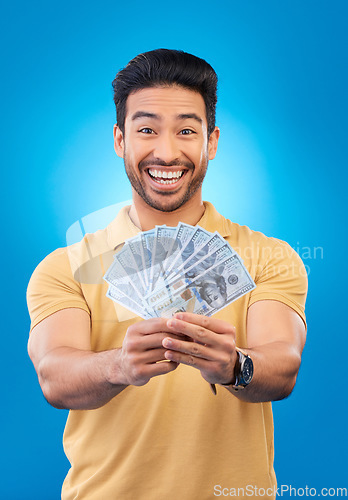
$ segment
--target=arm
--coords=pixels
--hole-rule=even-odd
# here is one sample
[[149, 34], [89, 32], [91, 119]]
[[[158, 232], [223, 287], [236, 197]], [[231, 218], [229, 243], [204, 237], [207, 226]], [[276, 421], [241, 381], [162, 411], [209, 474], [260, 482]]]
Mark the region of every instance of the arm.
[[[280, 302], [269, 300], [265, 300], [257, 302], [250, 306], [247, 318], [247, 330], [248, 348], [244, 350], [251, 356], [254, 364], [254, 377], [247, 389], [238, 391], [238, 397], [245, 401], [258, 402], [263, 401], [280, 400], [290, 395], [294, 387], [301, 362], [301, 357], [306, 338], [306, 332], [304, 323], [300, 316], [291, 308]], [[230, 389], [231, 393], [235, 393], [234, 389]]]
[[[252, 358], [254, 365], [254, 376], [252, 382], [243, 390], [235, 391], [232, 387], [227, 389], [239, 399], [249, 402], [258, 402], [282, 399], [288, 396], [294, 387], [301, 360], [301, 355], [305, 341], [305, 327], [303, 322], [296, 312], [284, 304], [273, 300], [265, 300], [254, 303], [249, 309], [247, 319], [247, 328], [248, 348], [244, 349]], [[162, 343], [168, 350], [165, 354], [166, 359], [193, 366], [200, 370], [204, 379], [213, 384], [228, 384], [234, 381], [234, 368], [236, 360], [235, 329], [228, 323], [212, 318], [183, 313], [168, 321], [168, 325], [175, 331], [189, 336], [195, 342], [191, 343], [181, 340], [165, 338]]]
[[170, 372], [178, 366], [175, 362], [158, 363], [165, 360], [164, 354], [165, 350], [160, 343], [169, 332], [165, 320], [158, 318], [136, 323], [128, 328], [122, 348], [99, 352], [92, 352], [90, 342], [90, 317], [86, 311], [76, 308], [71, 308], [59, 311], [46, 318], [33, 328], [29, 339], [28, 352], [36, 370], [43, 393], [48, 402], [57, 408], [76, 409], [90, 409], [97, 408], [105, 404], [129, 385], [144, 385], [153, 377]]

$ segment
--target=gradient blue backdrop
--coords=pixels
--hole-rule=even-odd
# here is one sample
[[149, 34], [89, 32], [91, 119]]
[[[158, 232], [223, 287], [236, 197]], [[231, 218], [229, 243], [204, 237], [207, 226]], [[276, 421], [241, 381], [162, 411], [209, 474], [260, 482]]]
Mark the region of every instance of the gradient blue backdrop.
[[67, 228], [80, 218], [99, 209], [130, 198], [131, 193], [121, 160], [114, 155], [112, 137], [114, 118], [111, 85], [114, 74], [139, 52], [161, 47], [183, 49], [209, 60], [219, 75], [218, 125], [222, 128], [218, 155], [210, 165], [203, 196], [234, 221], [288, 241], [301, 255], [309, 269], [308, 337], [297, 387], [289, 399], [274, 404], [276, 453], [275, 464], [279, 483], [300, 487], [347, 487], [347, 378], [346, 374], [347, 330], [345, 318], [346, 269], [347, 111], [347, 25], [348, 3], [344, 0], [236, 0], [212, 2], [146, 2], [34, 1], [28, 2], [14, 0], [1, 6], [0, 25], [2, 56], [1, 72], [2, 246], [3, 278], [2, 287], [2, 408], [1, 499], [57, 500], [68, 465], [61, 444], [66, 412], [53, 409], [45, 402], [26, 351], [29, 323], [25, 298], [26, 285], [34, 268], [46, 254], [65, 243]]

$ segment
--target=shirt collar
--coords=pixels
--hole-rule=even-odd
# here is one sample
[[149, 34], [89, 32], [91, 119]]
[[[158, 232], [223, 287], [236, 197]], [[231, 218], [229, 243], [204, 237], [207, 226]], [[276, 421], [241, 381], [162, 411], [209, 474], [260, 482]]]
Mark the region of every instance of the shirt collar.
[[197, 224], [212, 233], [216, 231], [223, 237], [230, 235], [231, 231], [227, 219], [217, 212], [215, 208], [210, 202], [204, 201], [205, 211], [202, 217]]
[[112, 249], [114, 249], [125, 242], [128, 239], [138, 234], [141, 230], [134, 225], [129, 216], [130, 205], [129, 205], [122, 208], [119, 212], [115, 218], [107, 227], [107, 238], [108, 246]]
[[[128, 239], [142, 231], [134, 225], [129, 216], [130, 205], [129, 205], [122, 208], [116, 217], [107, 227], [107, 236], [108, 246], [112, 249], [114, 249], [125, 242]], [[222, 215], [218, 213], [214, 206], [210, 202], [204, 201], [205, 211], [203, 215], [197, 224], [210, 232], [218, 231], [219, 234], [223, 237], [229, 236], [230, 232], [227, 221]]]

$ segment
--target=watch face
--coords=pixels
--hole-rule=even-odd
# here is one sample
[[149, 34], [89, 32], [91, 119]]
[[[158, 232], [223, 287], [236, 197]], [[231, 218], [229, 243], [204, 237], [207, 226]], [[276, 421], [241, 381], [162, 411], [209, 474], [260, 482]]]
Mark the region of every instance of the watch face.
[[250, 357], [246, 357], [246, 358], [243, 365], [242, 374], [242, 378], [244, 379], [244, 383], [247, 384], [249, 384], [253, 376], [253, 363]]

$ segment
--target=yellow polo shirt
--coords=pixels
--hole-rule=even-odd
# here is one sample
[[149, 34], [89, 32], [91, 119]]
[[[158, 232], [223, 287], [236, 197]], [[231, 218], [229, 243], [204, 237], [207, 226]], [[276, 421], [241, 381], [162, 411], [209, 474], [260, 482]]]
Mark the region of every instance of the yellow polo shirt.
[[[265, 498], [273, 498], [276, 481], [273, 465], [273, 423], [271, 403], [244, 403], [221, 387], [215, 397], [196, 368], [180, 365], [174, 372], [151, 379], [144, 387], [130, 386], [101, 408], [92, 410], [70, 410], [62, 442], [71, 466], [62, 488], [62, 499], [119, 500], [203, 500], [231, 494], [249, 496], [256, 491]], [[106, 297], [107, 287], [103, 275], [112, 262], [113, 255], [123, 242], [139, 232], [128, 217], [129, 207], [124, 207], [112, 223], [103, 230], [85, 236], [82, 241], [69, 247], [56, 250], [44, 259], [34, 271], [28, 287], [28, 305], [33, 327], [49, 315], [61, 309], [75, 307], [85, 310], [91, 317], [91, 348], [95, 351], [119, 348], [130, 325], [143, 319]], [[240, 255], [256, 285], [256, 289], [242, 297], [214, 316], [236, 325], [238, 347], [247, 347], [246, 322], [248, 307], [256, 301], [268, 299], [280, 301], [291, 307], [305, 322], [304, 308], [307, 289], [307, 276], [301, 259], [286, 243], [232, 222], [220, 215], [210, 203], [205, 202], [206, 211], [198, 224], [209, 231], [218, 231]]]

